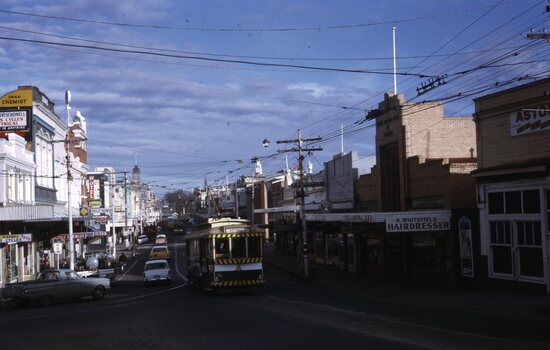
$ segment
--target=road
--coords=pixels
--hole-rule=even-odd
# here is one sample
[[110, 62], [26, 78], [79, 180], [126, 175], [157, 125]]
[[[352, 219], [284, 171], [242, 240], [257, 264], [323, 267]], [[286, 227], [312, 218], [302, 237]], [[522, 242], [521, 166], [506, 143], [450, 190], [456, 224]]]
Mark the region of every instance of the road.
[[540, 340], [512, 340], [476, 332], [439, 327], [425, 322], [414, 322], [414, 317], [403, 317], [389, 309], [387, 314], [380, 308], [314, 284], [305, 283], [273, 268], [266, 267], [267, 284], [263, 289], [238, 293], [206, 293], [189, 286], [184, 276], [182, 236], [169, 236], [170, 248], [174, 258], [171, 264], [174, 272], [173, 284], [145, 287], [142, 280], [143, 266], [152, 244], [139, 247], [136, 261], [130, 261], [125, 273], [118, 276], [116, 284], [103, 301], [83, 300], [79, 302], [61, 302], [47, 308], [33, 306], [22, 309], [11, 307], [0, 309], [0, 341], [3, 349], [239, 349], [507, 349], [549, 349], [549, 345]]

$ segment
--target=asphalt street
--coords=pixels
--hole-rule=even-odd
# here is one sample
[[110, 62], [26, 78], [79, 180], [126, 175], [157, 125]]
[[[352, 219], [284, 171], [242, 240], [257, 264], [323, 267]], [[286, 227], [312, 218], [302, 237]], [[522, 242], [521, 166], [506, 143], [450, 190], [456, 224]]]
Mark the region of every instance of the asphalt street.
[[[482, 329], [471, 318], [475, 311], [466, 306], [460, 314], [451, 304], [447, 310], [435, 310], [433, 305], [419, 301], [406, 304], [382, 298], [375, 300], [341, 292], [315, 283], [308, 283], [268, 265], [266, 271], [267, 285], [261, 289], [235, 293], [207, 293], [190, 286], [185, 278], [182, 236], [169, 236], [169, 244], [172, 254], [173, 284], [143, 287], [143, 267], [152, 244], [140, 245], [136, 260], [130, 260], [124, 273], [118, 275], [117, 282], [103, 301], [95, 301], [86, 298], [79, 302], [61, 302], [46, 308], [32, 306], [21, 309], [11, 305], [0, 308], [0, 340], [4, 349], [259, 349], [413, 349], [549, 349], [548, 334], [539, 335], [548, 323], [542, 323], [538, 329], [509, 327], [498, 320]], [[524, 325], [537, 324], [537, 314]], [[439, 321], [446, 312], [450, 321], [443, 323]], [[499, 315], [487, 312], [488, 320]], [[540, 316], [540, 322], [547, 320], [546, 316]]]

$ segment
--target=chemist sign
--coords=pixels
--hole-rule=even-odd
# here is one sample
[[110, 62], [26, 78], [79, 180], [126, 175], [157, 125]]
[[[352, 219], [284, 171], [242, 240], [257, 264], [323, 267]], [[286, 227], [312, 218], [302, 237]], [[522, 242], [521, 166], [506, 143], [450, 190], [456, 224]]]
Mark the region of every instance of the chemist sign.
[[428, 231], [446, 231], [450, 230], [450, 213], [417, 213], [397, 214], [391, 214], [386, 216], [386, 232], [405, 232]]
[[16, 132], [25, 136], [25, 134], [30, 132], [32, 112], [32, 90], [15, 90], [0, 97], [0, 137], [4, 137], [6, 133]]

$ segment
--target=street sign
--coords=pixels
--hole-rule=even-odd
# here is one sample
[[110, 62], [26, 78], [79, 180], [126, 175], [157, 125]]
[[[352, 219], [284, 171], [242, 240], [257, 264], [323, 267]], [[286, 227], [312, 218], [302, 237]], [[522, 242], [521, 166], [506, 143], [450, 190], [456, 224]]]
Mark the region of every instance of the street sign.
[[31, 233], [27, 233], [25, 234], [18, 234], [0, 235], [0, 243], [9, 243], [28, 242], [32, 242], [32, 235]]
[[91, 211], [92, 215], [96, 216], [97, 215], [110, 215], [111, 211], [111, 209], [109, 208], [91, 208]]
[[54, 242], [53, 244], [53, 248], [54, 254], [61, 254], [62, 252], [63, 243], [61, 242]]

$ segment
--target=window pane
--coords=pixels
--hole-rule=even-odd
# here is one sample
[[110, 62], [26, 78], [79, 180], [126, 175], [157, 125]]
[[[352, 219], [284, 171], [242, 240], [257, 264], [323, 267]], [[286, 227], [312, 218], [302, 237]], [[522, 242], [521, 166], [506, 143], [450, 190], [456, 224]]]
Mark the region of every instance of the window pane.
[[533, 229], [534, 241], [534, 245], [538, 246], [542, 246], [541, 237], [542, 235], [541, 222], [538, 222], [538, 221], [533, 223]]
[[524, 245], [526, 240], [525, 235], [526, 237], [525, 231], [524, 222], [518, 222], [517, 225], [517, 238], [518, 244], [523, 245]]
[[435, 272], [444, 272], [446, 267], [445, 264], [446, 260], [445, 249], [445, 243], [444, 239], [429, 237], [420, 237], [418, 236], [413, 238], [413, 265], [416, 270], [419, 270]]
[[520, 261], [520, 272], [521, 276], [543, 277], [543, 267], [542, 248], [537, 248], [519, 247]]
[[509, 192], [505, 192], [505, 201], [506, 207], [505, 209], [506, 213], [522, 213], [521, 191], [513, 191]]
[[501, 192], [498, 192], [494, 193], [490, 193], [488, 194], [489, 208], [489, 213], [492, 214], [500, 214], [504, 213], [504, 194]]
[[232, 240], [231, 253], [231, 258], [245, 258], [246, 256], [246, 238], [244, 237], [235, 237], [230, 240]]
[[261, 257], [261, 250], [262, 238], [260, 237], [249, 237], [248, 240], [248, 257]]
[[497, 273], [512, 274], [512, 269], [511, 248], [509, 247], [497, 246], [493, 246], [492, 248], [493, 268], [493, 272]]
[[218, 238], [215, 243], [216, 245], [216, 258], [229, 258], [229, 239], [227, 238]]
[[491, 243], [497, 243], [497, 223], [495, 222], [490, 222], [490, 227]]
[[382, 259], [381, 240], [378, 238], [367, 238], [367, 262], [368, 264], [377, 265], [381, 265], [382, 263]]
[[511, 225], [509, 221], [505, 221], [503, 225], [505, 234], [505, 240], [503, 243], [507, 244], [511, 244], [511, 231], [510, 229]]
[[524, 213], [540, 213], [540, 204], [539, 191], [537, 190], [530, 190], [526, 191], [523, 191], [523, 203]]

